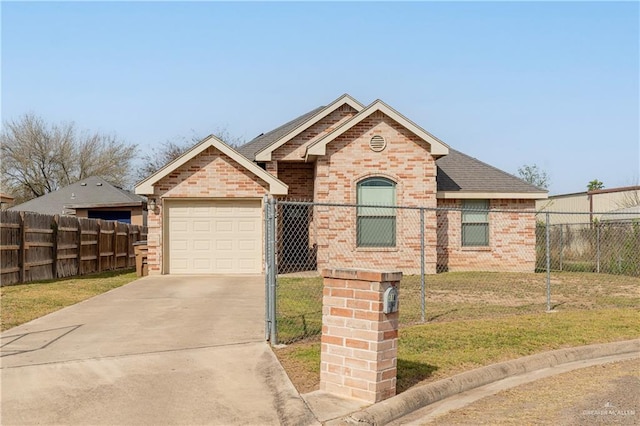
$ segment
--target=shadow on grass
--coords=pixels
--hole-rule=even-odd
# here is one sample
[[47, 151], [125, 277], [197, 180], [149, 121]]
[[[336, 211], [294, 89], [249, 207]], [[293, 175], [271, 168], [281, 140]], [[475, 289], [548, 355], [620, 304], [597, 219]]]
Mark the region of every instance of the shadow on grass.
[[438, 370], [437, 366], [426, 363], [421, 363], [400, 358], [397, 359], [397, 393], [403, 392], [415, 385], [431, 377], [434, 372]]
[[458, 311], [458, 309], [452, 309], [450, 310], [436, 315], [430, 316], [432, 317], [427, 318], [427, 322], [432, 322], [442, 317], [444, 317], [450, 314], [454, 313]]
[[278, 343], [288, 344], [318, 336], [321, 334], [322, 326], [322, 310], [319, 311], [303, 313], [298, 315], [288, 316], [279, 315], [277, 319], [278, 329]]

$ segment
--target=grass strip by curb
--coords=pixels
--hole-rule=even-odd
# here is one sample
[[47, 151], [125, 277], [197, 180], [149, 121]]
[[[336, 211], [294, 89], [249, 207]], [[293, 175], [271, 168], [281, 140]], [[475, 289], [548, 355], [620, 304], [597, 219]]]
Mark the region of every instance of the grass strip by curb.
[[336, 424], [349, 424], [368, 425], [385, 424], [423, 407], [446, 398], [505, 378], [571, 362], [629, 353], [637, 353], [640, 348], [640, 340], [634, 340], [569, 348], [533, 355], [518, 359], [494, 364], [456, 375], [450, 378], [423, 386], [414, 388], [405, 393], [373, 405], [339, 420]]

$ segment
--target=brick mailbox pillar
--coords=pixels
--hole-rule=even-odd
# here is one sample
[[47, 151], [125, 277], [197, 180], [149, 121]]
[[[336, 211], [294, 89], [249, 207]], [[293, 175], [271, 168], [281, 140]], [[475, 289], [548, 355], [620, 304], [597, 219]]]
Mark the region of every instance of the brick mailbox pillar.
[[324, 279], [320, 390], [373, 403], [395, 396], [396, 390], [398, 321], [399, 312], [387, 314], [383, 313], [383, 294], [390, 287], [398, 288], [403, 273], [350, 269], [324, 269], [323, 274]]

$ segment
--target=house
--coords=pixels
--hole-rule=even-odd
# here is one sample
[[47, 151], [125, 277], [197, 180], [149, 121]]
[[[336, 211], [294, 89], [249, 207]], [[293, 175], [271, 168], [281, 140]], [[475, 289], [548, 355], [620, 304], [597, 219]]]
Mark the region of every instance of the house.
[[[624, 208], [640, 204], [640, 185], [633, 186], [610, 188], [549, 196], [547, 200], [538, 200], [536, 203], [536, 210], [554, 212], [550, 216], [550, 224], [589, 224], [596, 220], [600, 220], [603, 214]], [[569, 213], [564, 215], [556, 213]]]
[[[533, 213], [518, 215], [517, 211], [534, 211], [535, 200], [546, 198], [546, 191], [455, 150], [380, 100], [366, 106], [346, 94], [326, 106], [319, 107], [253, 140], [236, 150], [211, 135], [180, 157], [136, 185], [135, 193], [147, 196], [156, 207], [148, 212], [149, 273], [182, 274], [211, 273], [261, 273], [263, 266], [263, 196], [267, 194], [276, 198], [331, 203], [368, 204], [381, 203], [432, 208], [425, 215], [427, 271], [473, 269], [480, 263], [486, 268], [495, 268], [533, 271], [535, 266], [535, 219]], [[340, 262], [356, 267], [360, 261], [384, 254], [380, 268], [399, 268], [406, 272], [415, 271], [419, 264], [420, 246], [416, 231], [397, 226], [403, 220], [401, 210], [377, 220], [385, 222], [384, 232], [373, 231], [366, 209], [348, 212], [338, 220], [329, 217], [327, 209], [320, 209], [312, 224], [317, 232], [317, 268], [328, 266], [327, 249], [337, 234], [348, 241], [349, 247]], [[517, 212], [491, 225], [492, 212], [466, 216], [460, 209], [503, 209]], [[285, 227], [290, 219], [285, 214], [281, 219]]]
[[145, 225], [144, 214], [146, 210], [146, 199], [140, 196], [116, 187], [100, 177], [94, 176], [82, 180], [53, 192], [49, 193], [13, 207], [8, 210], [25, 211], [51, 215], [67, 215], [79, 217], [118, 221], [138, 225]]
[[4, 210], [12, 206], [14, 202], [15, 198], [14, 197], [4, 193], [0, 193], [0, 210]]

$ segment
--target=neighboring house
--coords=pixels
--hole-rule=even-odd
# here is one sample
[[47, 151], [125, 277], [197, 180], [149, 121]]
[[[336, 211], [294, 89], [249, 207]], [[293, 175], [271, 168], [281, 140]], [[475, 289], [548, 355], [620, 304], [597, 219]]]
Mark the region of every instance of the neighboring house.
[[585, 213], [580, 215], [569, 214], [565, 215], [555, 214], [550, 214], [550, 224], [557, 224], [590, 223], [594, 220], [600, 220], [602, 214], [623, 208], [629, 207], [640, 204], [640, 186], [630, 186], [626, 187], [620, 187], [574, 193], [549, 196], [547, 200], [538, 200], [536, 203], [536, 210], [560, 213]]
[[82, 180], [53, 192], [49, 193], [13, 207], [8, 210], [27, 211], [52, 215], [62, 215], [119, 221], [136, 225], [145, 225], [144, 215], [146, 211], [146, 199], [140, 196], [116, 187], [99, 177], [94, 176]]
[[0, 210], [4, 210], [12, 206], [14, 202], [14, 197], [4, 193], [0, 193]]
[[[258, 137], [236, 150], [214, 136], [207, 137], [189, 151], [136, 185], [136, 193], [147, 196], [157, 206], [149, 211], [148, 234], [150, 273], [194, 274], [201, 273], [261, 273], [263, 266], [263, 195], [268, 194], [277, 198], [332, 203], [384, 203], [404, 206], [533, 210], [537, 199], [547, 198], [545, 191], [453, 149], [380, 100], [365, 106], [348, 95], [344, 95], [327, 106], [320, 107]], [[427, 272], [471, 269], [483, 265], [484, 269], [533, 271], [535, 266], [535, 219], [533, 214], [509, 215], [489, 227], [492, 213], [475, 215], [474, 220], [481, 230], [480, 241], [464, 241], [462, 212], [455, 210], [438, 212], [431, 210], [425, 214]], [[349, 242], [349, 252], [342, 255], [342, 266], [358, 266], [360, 260], [375, 259], [379, 268], [398, 268], [406, 272], [419, 270], [420, 248], [419, 229], [395, 226], [396, 221], [402, 221], [402, 213], [395, 213], [385, 218], [389, 223], [385, 232], [373, 230], [365, 209], [344, 211], [340, 219], [328, 208], [319, 208], [313, 219], [317, 240], [317, 267], [336, 266], [337, 259], [327, 259], [329, 243], [338, 235]], [[297, 220], [284, 214], [279, 221]]]

